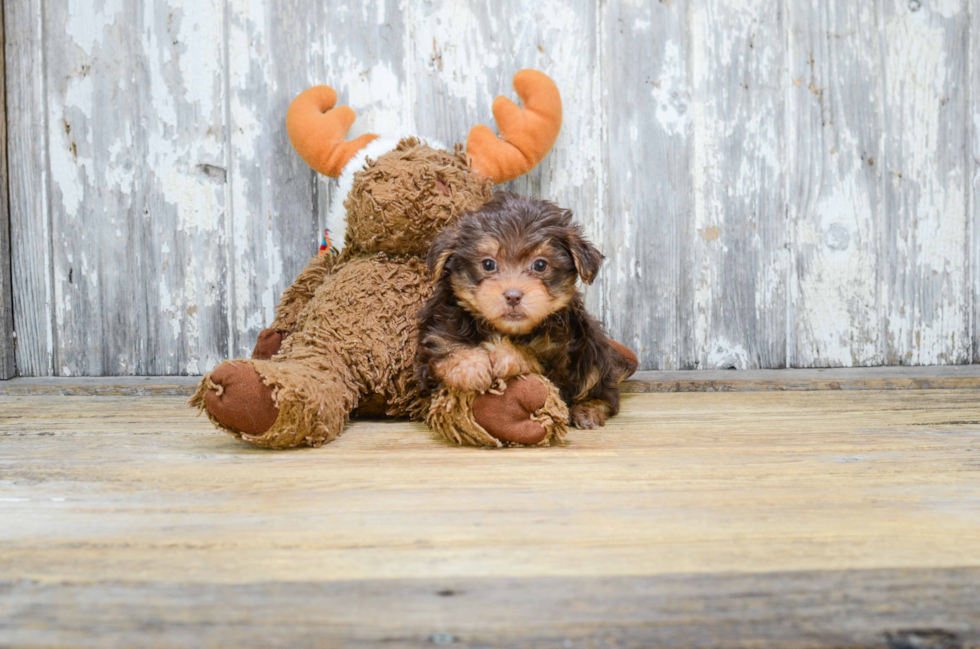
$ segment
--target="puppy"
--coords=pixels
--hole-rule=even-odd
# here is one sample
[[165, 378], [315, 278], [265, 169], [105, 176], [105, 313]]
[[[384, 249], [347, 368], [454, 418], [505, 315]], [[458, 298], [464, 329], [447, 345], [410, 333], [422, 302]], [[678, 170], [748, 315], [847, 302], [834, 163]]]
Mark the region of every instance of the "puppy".
[[600, 324], [586, 312], [577, 279], [591, 285], [604, 257], [583, 235], [579, 225], [572, 223], [572, 213], [545, 201], [522, 197], [508, 192], [498, 192], [480, 210], [467, 214], [437, 237], [430, 249], [426, 260], [435, 284], [434, 293], [420, 313], [417, 377], [426, 393], [443, 384], [465, 391], [487, 392], [500, 380], [533, 372], [550, 378], [569, 407], [572, 424], [578, 428], [597, 428], [619, 411], [619, 382], [626, 373], [621, 356], [613, 349]]

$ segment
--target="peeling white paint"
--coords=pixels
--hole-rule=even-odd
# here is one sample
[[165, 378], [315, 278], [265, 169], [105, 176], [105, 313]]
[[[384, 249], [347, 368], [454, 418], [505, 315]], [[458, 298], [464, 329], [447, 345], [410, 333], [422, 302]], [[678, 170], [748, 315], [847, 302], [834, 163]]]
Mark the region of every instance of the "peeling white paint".
[[747, 351], [744, 346], [729, 341], [719, 336], [713, 342], [706, 356], [704, 369], [752, 369], [754, 364], [750, 359]]
[[[887, 1], [881, 5], [786, 1], [784, 16], [750, 0], [712, 0], [702, 3], [542, 1], [529, 12], [453, 0], [386, 0], [286, 11], [265, 0], [164, 0], [135, 9], [120, 0], [71, 0], [38, 8], [32, 28], [49, 40], [31, 71], [7, 79], [27, 79], [34, 113], [9, 117], [43, 159], [29, 189], [13, 187], [11, 202], [38, 213], [29, 240], [54, 243], [16, 276], [30, 278], [34, 313], [50, 313], [46, 329], [19, 332], [19, 358], [64, 374], [82, 374], [105, 365], [119, 371], [204, 372], [229, 353], [245, 353], [256, 330], [270, 323], [281, 290], [314, 242], [285, 240], [283, 232], [311, 230], [314, 209], [323, 216], [335, 185], [284, 159], [283, 113], [290, 97], [311, 83], [330, 83], [359, 116], [350, 134], [418, 132], [461, 141], [472, 124], [491, 122], [489, 105], [498, 93], [517, 101], [508, 81], [515, 70], [533, 66], [550, 73], [562, 91], [566, 118], [556, 148], [531, 177], [511, 184], [520, 191], [536, 191], [572, 209], [609, 259], [588, 299], [643, 354], [648, 366], [750, 367], [770, 362], [785, 335], [786, 358], [802, 364], [943, 363], [970, 360], [974, 326], [969, 320], [980, 284], [966, 241], [977, 233], [963, 214], [976, 213], [980, 166], [962, 155], [962, 138], [980, 132], [979, 90], [962, 88], [964, 39], [966, 4], [961, 0]], [[87, 335], [112, 320], [92, 305], [114, 305], [137, 285], [148, 293], [144, 305], [124, 300], [135, 329], [121, 348]], [[850, 88], [845, 105], [831, 85], [860, 73], [872, 81]], [[225, 310], [234, 338], [226, 343], [220, 322]], [[813, 122], [798, 116], [804, 102], [812, 102]], [[118, 252], [132, 245], [148, 247], [128, 257]], [[783, 214], [777, 196], [792, 187]], [[806, 40], [803, 27], [819, 32], [819, 42]], [[971, 92], [975, 103], [967, 114], [962, 108]], [[30, 129], [47, 124], [43, 139]], [[947, 153], [951, 137], [961, 154]]]
[[[90, 159], [79, 159], [73, 151], [71, 138], [62, 127], [60, 134], [56, 131], [50, 142], [49, 159], [51, 178], [60, 195], [61, 204], [66, 214], [70, 217], [77, 217], [83, 202], [88, 179], [83, 182], [82, 171], [86, 165], [91, 163]], [[50, 106], [52, 114], [60, 116], [65, 114], [65, 107], [52, 103]]]
[[688, 106], [690, 99], [688, 91], [688, 74], [684, 59], [681, 55], [678, 44], [674, 42], [666, 42], [664, 48], [664, 57], [662, 63], [662, 73], [652, 92], [657, 104], [656, 117], [667, 133], [673, 135], [681, 134], [685, 132], [689, 118]]
[[[886, 183], [886, 205], [896, 210], [904, 229], [895, 233], [904, 262], [883, 278], [892, 284], [881, 286], [888, 330], [888, 361], [918, 364], [961, 362], [971, 358], [966, 287], [969, 283], [963, 258], [967, 233], [965, 188], [962, 161], [946, 157], [945, 151], [937, 150], [946, 137], [943, 131], [951, 115], [941, 107], [958, 80], [952, 77], [947, 55], [949, 29], [955, 29], [955, 22], [924, 21], [900, 6], [885, 24], [884, 34], [888, 65], [884, 83], [887, 120], [895, 127], [886, 139], [886, 155], [896, 156], [891, 165], [901, 174], [891, 174]], [[901, 289], [913, 280], [921, 289], [912, 297]], [[942, 10], [943, 2], [931, 9]]]
[[66, 32], [69, 38], [84, 51], [86, 55], [91, 56], [94, 52], [95, 47], [102, 42], [106, 28], [115, 24], [123, 7], [123, 0], [68, 0], [67, 5], [67, 17]]
[[487, 72], [497, 68], [501, 63], [498, 52], [484, 35], [483, 22], [477, 15], [470, 4], [459, 0], [429, 3], [420, 3], [415, 7], [420, 13], [413, 22], [413, 37], [420, 54], [426, 59], [429, 71], [437, 75], [449, 96], [462, 101], [470, 111], [476, 111], [481, 102], [492, 92], [494, 96], [504, 89], [492, 88]]
[[[719, 347], [730, 351], [737, 344], [752, 355], [735, 357], [747, 367], [784, 364], [786, 279], [788, 259], [781, 240], [785, 209], [782, 174], [781, 90], [784, 79], [776, 35], [780, 35], [778, 16], [759, 3], [720, 0], [691, 7], [692, 66], [694, 94], [692, 114], [693, 128], [694, 229], [703, 235], [695, 237], [695, 356], [704, 367], [717, 363]], [[703, 236], [710, 231], [718, 236]]]
[[926, 5], [927, 10], [926, 15], [930, 12], [937, 14], [945, 18], [956, 18], [965, 14], [965, 4], [964, 0], [930, 0]]
[[[883, 101], [880, 83], [882, 61], [877, 37], [877, 14], [865, 5], [843, 4], [835, 6], [806, 5], [789, 16], [791, 21], [808, 27], [792, 35], [791, 46], [798, 55], [793, 58], [790, 76], [793, 81], [785, 114], [792, 129], [787, 135], [788, 185], [793, 188], [788, 204], [792, 236], [790, 275], [791, 298], [788, 304], [789, 356], [794, 367], [879, 365], [882, 357], [881, 322], [878, 303], [880, 170], [884, 168], [878, 115]], [[845, 35], [827, 48], [826, 32]]]
[[[240, 349], [248, 347], [244, 332], [254, 331], [271, 321], [267, 306], [254, 300], [254, 290], [269, 290], [269, 279], [264, 276], [274, 269], [270, 255], [278, 257], [254, 238], [260, 235], [255, 226], [272, 212], [273, 208], [266, 183], [268, 170], [262, 161], [269, 145], [270, 132], [278, 125], [270, 123], [251, 101], [276, 92], [279, 83], [273, 72], [267, 22], [270, 18], [263, 2], [245, 0], [232, 3], [229, 36], [229, 56], [236, 56], [228, 62], [230, 137], [233, 152], [226, 197], [232, 207], [229, 217], [227, 233], [232, 244], [229, 253], [229, 283], [232, 302], [229, 325], [236, 334], [231, 355], [238, 355]], [[256, 83], [262, 84], [264, 92], [256, 97]]]
[[216, 20], [223, 15], [222, 2], [215, 0], [168, 0], [173, 14], [180, 15], [179, 28], [176, 36], [180, 49], [179, 62], [182, 84], [182, 101], [196, 106], [202, 116], [211, 117], [215, 112], [214, 100], [220, 96], [218, 86], [222, 77], [216, 72], [222, 61], [223, 21]]
[[853, 162], [851, 171], [819, 198], [814, 210], [817, 221], [797, 220], [794, 245], [799, 254], [812, 250], [806, 257], [809, 265], [800, 285], [796, 287], [801, 293], [794, 303], [798, 308], [793, 314], [799, 323], [805, 323], [808, 333], [799, 346], [805, 351], [815, 350], [822, 364], [845, 366], [873, 364], [879, 356], [878, 319], [875, 307], [877, 294], [876, 241], [867, 237], [875, 232], [870, 228], [874, 221], [870, 199], [861, 183], [861, 161], [859, 157]]

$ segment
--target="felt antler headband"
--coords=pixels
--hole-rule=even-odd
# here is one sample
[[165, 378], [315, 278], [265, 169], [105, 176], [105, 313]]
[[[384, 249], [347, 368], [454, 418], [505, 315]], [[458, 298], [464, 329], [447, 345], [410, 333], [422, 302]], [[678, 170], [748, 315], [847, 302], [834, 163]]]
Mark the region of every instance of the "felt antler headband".
[[558, 135], [562, 120], [562, 106], [559, 92], [553, 81], [546, 75], [536, 70], [524, 69], [513, 76], [513, 86], [524, 105], [523, 110], [503, 96], [498, 96], [493, 103], [493, 113], [501, 135], [499, 139], [486, 125], [477, 125], [470, 130], [466, 145], [466, 152], [471, 158], [473, 168], [496, 183], [502, 183], [521, 176], [533, 169], [550, 151]]
[[[468, 135], [466, 149], [475, 170], [497, 183], [502, 183], [525, 174], [535, 167], [552, 148], [561, 127], [562, 108], [559, 90], [548, 76], [536, 70], [527, 69], [514, 74], [513, 85], [524, 105], [523, 109], [500, 95], [493, 102], [493, 113], [501, 134], [500, 139], [485, 125], [474, 126]], [[348, 142], [346, 135], [357, 115], [347, 106], [336, 106], [337, 93], [329, 86], [316, 86], [302, 93], [291, 103], [287, 115], [287, 129], [295, 151], [316, 171], [331, 177], [341, 176], [345, 166], [379, 136], [366, 134]]]
[[378, 136], [374, 134], [365, 134], [351, 141], [346, 141], [346, 135], [357, 116], [348, 106], [336, 106], [337, 94], [330, 86], [317, 86], [304, 91], [291, 102], [286, 118], [287, 130], [293, 147], [304, 161], [315, 170], [329, 177], [339, 177], [348, 161]]

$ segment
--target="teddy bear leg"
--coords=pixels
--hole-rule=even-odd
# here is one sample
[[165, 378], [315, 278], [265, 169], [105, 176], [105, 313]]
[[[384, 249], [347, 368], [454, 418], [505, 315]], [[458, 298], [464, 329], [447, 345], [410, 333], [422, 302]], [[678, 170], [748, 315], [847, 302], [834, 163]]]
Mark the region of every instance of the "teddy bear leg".
[[286, 448], [298, 446], [317, 446], [335, 439], [341, 432], [358, 400], [359, 391], [348, 369], [338, 354], [327, 353], [315, 358], [296, 360], [285, 359], [273, 361], [243, 360], [225, 362], [204, 378], [190, 404], [206, 412], [216, 427], [257, 446], [272, 448]]
[[463, 445], [498, 447], [508, 445], [546, 445], [563, 440], [568, 425], [568, 410], [556, 387], [541, 375], [528, 375], [508, 380], [505, 390], [480, 394], [443, 388], [433, 396], [427, 422], [436, 433], [448, 441]]

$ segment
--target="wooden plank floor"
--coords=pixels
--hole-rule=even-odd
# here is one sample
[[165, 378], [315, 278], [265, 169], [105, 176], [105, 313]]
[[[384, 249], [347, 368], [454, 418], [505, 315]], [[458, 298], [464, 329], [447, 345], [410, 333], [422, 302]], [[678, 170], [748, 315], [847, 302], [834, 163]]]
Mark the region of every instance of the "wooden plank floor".
[[621, 415], [600, 432], [574, 431], [564, 448], [487, 450], [451, 447], [434, 441], [420, 424], [356, 421], [341, 439], [323, 448], [285, 452], [258, 451], [217, 432], [185, 407], [181, 396], [0, 395], [0, 646], [372, 645], [413, 646], [423, 643], [495, 646], [801, 646], [980, 647], [980, 391], [955, 389], [626, 394]]

